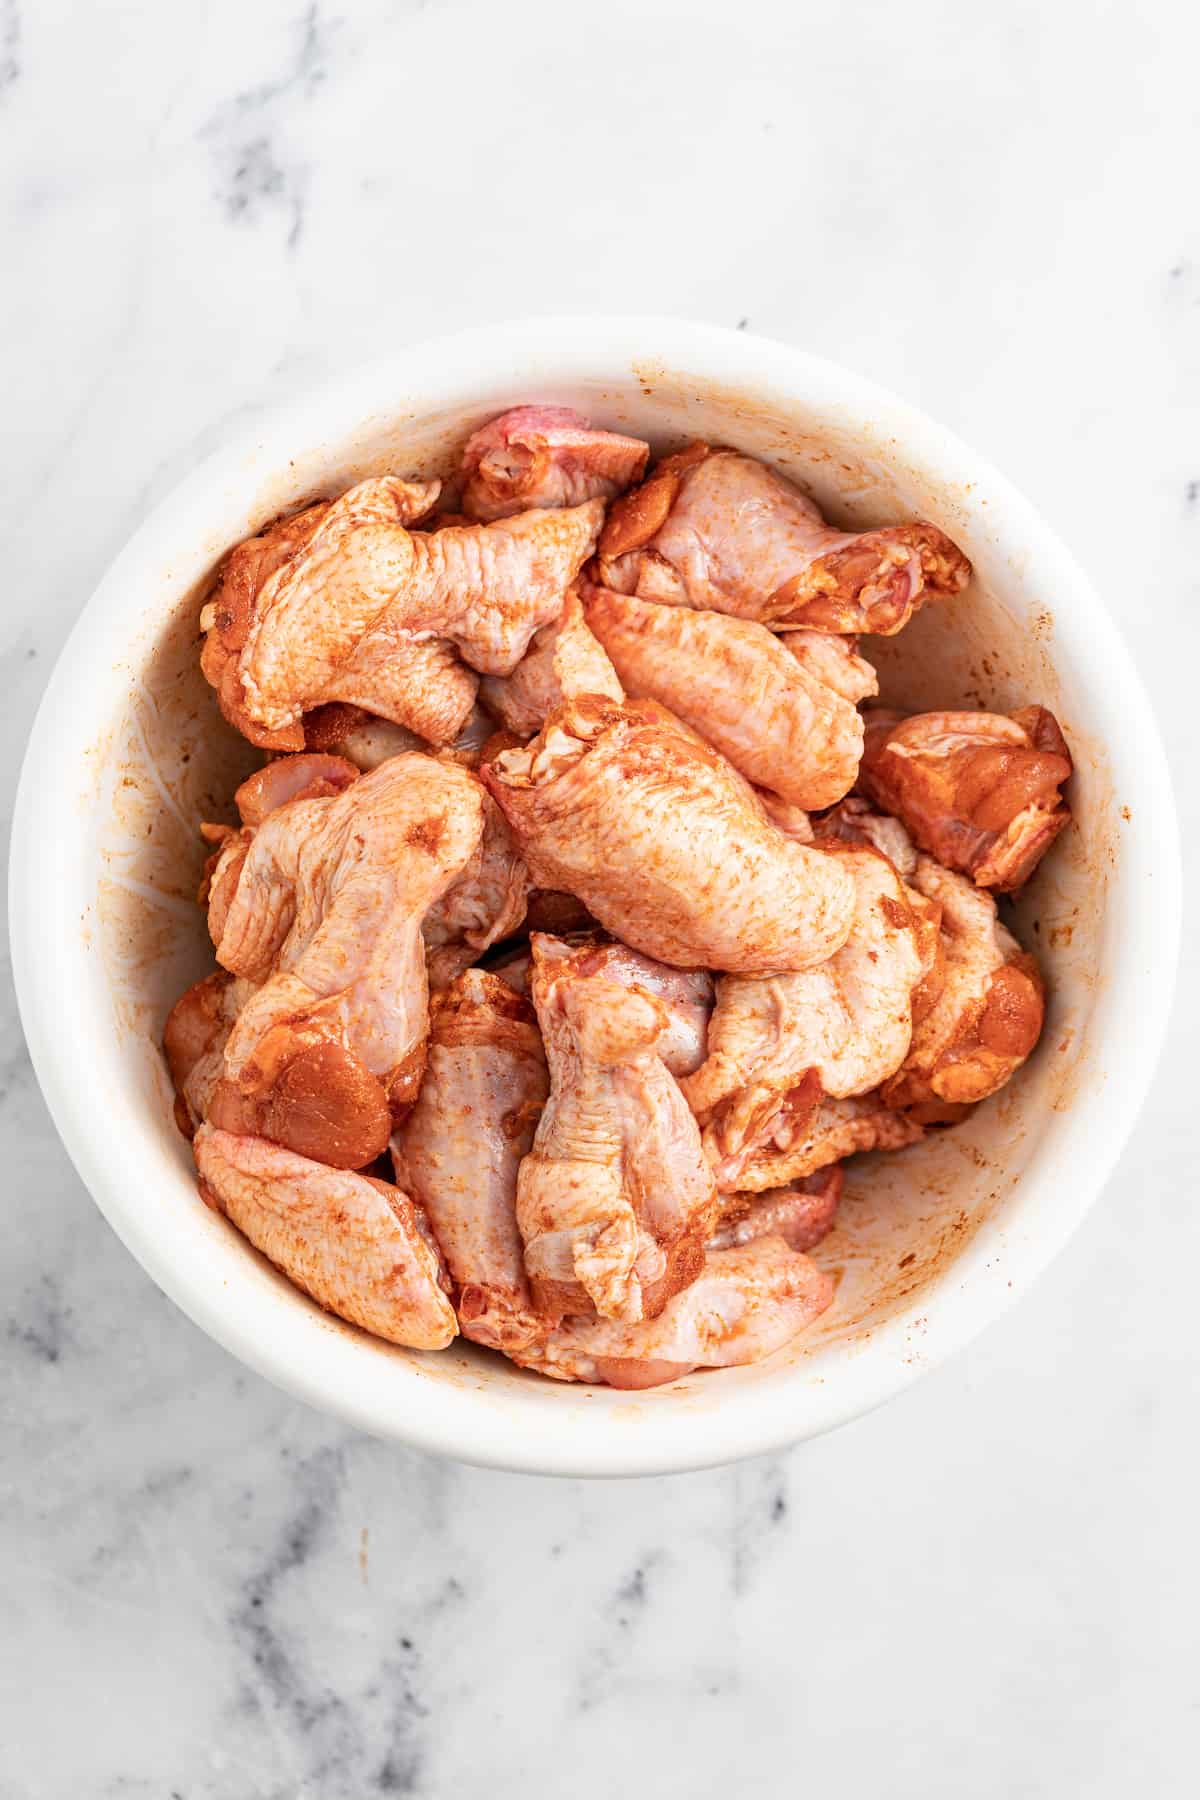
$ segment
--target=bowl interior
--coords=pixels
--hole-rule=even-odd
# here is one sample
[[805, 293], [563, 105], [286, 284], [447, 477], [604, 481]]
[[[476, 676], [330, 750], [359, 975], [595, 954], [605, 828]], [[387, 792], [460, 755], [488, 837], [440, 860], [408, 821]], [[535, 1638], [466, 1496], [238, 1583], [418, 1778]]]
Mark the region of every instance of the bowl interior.
[[[751, 378], [715, 380], [709, 368], [617, 357], [602, 379], [527, 364], [502, 377], [464, 369], [434, 405], [413, 381], [364, 405], [350, 397], [280, 457], [270, 445], [230, 458], [124, 569], [145, 602], [115, 673], [104, 729], [93, 737], [77, 797], [90, 879], [81, 950], [109, 1036], [100, 1052], [118, 1140], [136, 1142], [131, 1194], [92, 1179], [102, 1206], [158, 1280], [208, 1329], [273, 1378], [369, 1427], [468, 1457], [538, 1468], [629, 1470], [701, 1463], [797, 1437], [873, 1402], [936, 1353], [937, 1318], [965, 1296], [974, 1315], [998, 1310], [1023, 1243], [1039, 1231], [1030, 1168], [1052, 1162], [1080, 1108], [1099, 1104], [1106, 1073], [1095, 1024], [1123, 855], [1119, 806], [1092, 687], [1060, 639], [1042, 565], [984, 482], [946, 478], [945, 461], [881, 423], [870, 403]], [[972, 558], [976, 579], [957, 601], [926, 610], [898, 640], [865, 640], [888, 697], [910, 707], [1047, 704], [1059, 715], [1078, 764], [1072, 794], [1076, 820], [1016, 909], [1015, 929], [1047, 973], [1051, 1001], [1043, 1043], [1017, 1079], [962, 1126], [898, 1155], [851, 1162], [840, 1224], [815, 1257], [838, 1276], [836, 1302], [814, 1329], [763, 1367], [691, 1376], [667, 1389], [632, 1395], [557, 1386], [462, 1343], [440, 1356], [397, 1351], [321, 1313], [198, 1200], [189, 1149], [172, 1124], [172, 1094], [159, 1047], [163, 1018], [181, 989], [213, 965], [203, 918], [193, 899], [201, 870], [200, 819], [229, 819], [232, 787], [258, 759], [222, 722], [198, 669], [198, 612], [214, 562], [230, 544], [279, 513], [371, 474], [446, 471], [466, 433], [507, 404], [532, 398], [576, 406], [600, 423], [646, 435], [660, 451], [701, 435], [767, 459], [799, 482], [836, 521], [862, 526], [924, 516], [941, 524]]]

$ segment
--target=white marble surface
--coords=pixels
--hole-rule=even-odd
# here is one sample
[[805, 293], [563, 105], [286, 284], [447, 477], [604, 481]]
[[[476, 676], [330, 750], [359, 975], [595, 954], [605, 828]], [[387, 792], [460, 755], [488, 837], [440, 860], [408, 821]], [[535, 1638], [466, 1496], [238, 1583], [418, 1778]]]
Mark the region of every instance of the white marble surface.
[[[1193, 1793], [1199, 1741], [1195, 1274], [1200, 1237], [1193, 1168], [1195, 950], [1187, 944], [1174, 1040], [1134, 1143], [1090, 1222], [1038, 1289], [967, 1353], [879, 1415], [783, 1458], [698, 1477], [592, 1487], [474, 1473], [356, 1437], [250, 1376], [168, 1305], [108, 1231], [66, 1161], [37, 1094], [8, 987], [0, 995], [0, 1162], [3, 1192], [0, 1549], [0, 1794], [7, 1800], [424, 1795], [682, 1796], [818, 1791], [904, 1800]], [[1100, 584], [1155, 695], [1192, 827], [1200, 478], [1200, 257], [1195, 8], [910, 0], [815, 9], [757, 4], [468, 5], [459, 0], [214, 0], [0, 1], [0, 497], [4, 550], [0, 783], [6, 812], [31, 714], [58, 646], [99, 573], [153, 499], [254, 409], [348, 361], [455, 324], [542, 310], [645, 308], [748, 326], [833, 355], [909, 395], [994, 457], [1062, 528]]]

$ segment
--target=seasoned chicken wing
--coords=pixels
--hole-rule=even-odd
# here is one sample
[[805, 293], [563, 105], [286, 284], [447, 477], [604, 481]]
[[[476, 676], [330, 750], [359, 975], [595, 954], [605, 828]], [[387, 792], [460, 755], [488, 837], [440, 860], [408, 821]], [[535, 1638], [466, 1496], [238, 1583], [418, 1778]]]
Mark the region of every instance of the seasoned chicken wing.
[[518, 1167], [530, 1148], [548, 1088], [545, 1058], [532, 1006], [494, 975], [471, 968], [433, 999], [427, 1067], [417, 1101], [392, 1141], [397, 1182], [423, 1206], [457, 1289], [457, 1309], [463, 1335], [506, 1352], [521, 1346], [545, 1329], [533, 1312], [515, 1211]]
[[483, 829], [477, 848], [456, 878], [425, 915], [422, 930], [426, 946], [429, 983], [433, 991], [446, 987], [490, 947], [516, 930], [524, 919], [528, 889], [528, 871], [503, 812], [486, 792], [483, 799]]
[[753, 783], [806, 810], [828, 806], [842, 798], [854, 784], [862, 751], [863, 727], [855, 706], [822, 681], [769, 630], [754, 621], [672, 605], [662, 605], [589, 584], [585, 590], [587, 622], [611, 658], [623, 686], [632, 697], [656, 700], [695, 729]]
[[257, 1137], [234, 1135], [205, 1123], [197, 1130], [193, 1144], [203, 1197], [234, 1224], [258, 1250], [322, 1307], [390, 1342], [424, 1350], [444, 1350], [458, 1333], [454, 1313], [446, 1293], [439, 1255], [421, 1213], [408, 1196], [389, 1183], [318, 1163]]
[[926, 1118], [937, 1118], [942, 1103], [954, 1107], [979, 1101], [997, 1091], [1026, 1059], [1040, 1037], [1044, 1013], [1044, 989], [1036, 964], [998, 919], [995, 900], [962, 876], [922, 854], [911, 879], [915, 888], [940, 907], [942, 962], [940, 990], [914, 1029], [911, 1046], [901, 1068], [882, 1086], [882, 1097], [890, 1107], [919, 1107]]
[[749, 1194], [769, 1194], [857, 1153], [900, 1150], [921, 1140], [926, 1133], [923, 1124], [909, 1114], [889, 1109], [877, 1093], [859, 1097], [822, 1100], [815, 1114], [808, 1110], [795, 1116], [785, 1107], [775, 1120], [767, 1140], [756, 1151], [741, 1171], [738, 1192], [729, 1197], [744, 1202]]
[[720, 1249], [751, 1242], [765, 1236], [780, 1236], [793, 1250], [805, 1252], [819, 1244], [833, 1228], [840, 1203], [844, 1181], [841, 1163], [832, 1163], [785, 1186], [758, 1193], [731, 1193], [722, 1196], [722, 1208], [716, 1231], [710, 1241], [710, 1249]]
[[536, 885], [573, 892], [606, 928], [643, 953], [680, 967], [759, 973], [808, 967], [827, 958], [846, 940], [854, 912], [854, 882], [840, 858], [788, 840], [771, 825], [748, 787], [726, 761], [651, 702], [630, 702], [623, 707], [589, 696], [559, 708], [529, 747], [504, 753], [480, 772], [511, 821]]
[[451, 763], [412, 754], [391, 759], [336, 797], [294, 800], [269, 814], [257, 831], [229, 838], [212, 876], [208, 915], [219, 962], [233, 973], [262, 984], [241, 1009], [225, 1050], [226, 1078], [211, 1103], [210, 1118], [222, 1127], [273, 1138], [306, 1155], [347, 1166], [364, 1166], [385, 1148], [390, 1124], [415, 1097], [423, 1064], [428, 995], [421, 922], [474, 855], [482, 834], [484, 797], [476, 779]]
[[673, 1297], [656, 1317], [636, 1322], [570, 1320], [515, 1355], [514, 1360], [558, 1379], [640, 1389], [667, 1383], [698, 1367], [726, 1367], [762, 1361], [797, 1335], [829, 1306], [835, 1288], [831, 1278], [777, 1236], [765, 1236], [748, 1243], [709, 1251], [697, 1280]]
[[827, 632], [895, 634], [925, 600], [962, 591], [970, 577], [970, 565], [942, 531], [926, 521], [854, 534], [839, 532], [825, 523], [813, 501], [769, 466], [737, 452], [697, 443], [660, 463], [644, 484], [612, 505], [599, 545], [600, 577], [607, 586], [646, 599], [710, 609], [780, 627], [800, 626]]
[[643, 475], [650, 447], [641, 440], [608, 431], [591, 429], [586, 418], [568, 408], [531, 405], [512, 408], [474, 433], [465, 446], [462, 459], [463, 490], [462, 511], [468, 518], [490, 522], [531, 508], [571, 507], [593, 499], [610, 500]]
[[920, 845], [946, 867], [968, 873], [978, 885], [1009, 893], [1023, 885], [1071, 817], [1059, 790], [1072, 772], [1071, 756], [1054, 715], [1039, 706], [1029, 706], [1009, 717], [981, 712], [933, 713], [908, 717], [879, 709], [867, 715], [867, 741], [858, 785], [871, 800], [902, 820]]
[[485, 676], [480, 685], [480, 698], [502, 724], [523, 739], [539, 732], [547, 717], [563, 702], [591, 693], [621, 702], [625, 697], [612, 662], [586, 622], [577, 589], [569, 591], [560, 617], [537, 632], [527, 652], [510, 677]]
[[421, 532], [408, 529], [436, 498], [437, 484], [408, 484], [391, 477], [362, 482], [330, 506], [311, 509], [316, 523], [305, 532], [291, 520], [273, 530], [287, 535], [280, 552], [253, 539], [227, 559], [220, 588], [200, 621], [210, 637], [201, 662], [230, 720], [255, 741], [271, 740], [271, 747], [303, 748], [302, 714], [333, 700], [351, 701], [439, 742], [452, 741], [471, 710], [476, 684], [445, 639], [477, 670], [510, 674], [538, 628], [558, 616], [565, 591], [595, 544], [604, 511], [601, 501], [558, 511], [530, 511], [496, 523]]
[[709, 1026], [707, 1061], [681, 1084], [704, 1129], [705, 1143], [723, 1192], [736, 1189], [747, 1161], [768, 1137], [772, 1123], [790, 1095], [793, 1114], [805, 1096], [811, 1112], [823, 1094], [836, 1097], [866, 1093], [896, 1071], [905, 1059], [911, 1040], [913, 995], [924, 973], [916, 923], [901, 879], [888, 860], [873, 849], [844, 847], [837, 851], [853, 880], [856, 894], [854, 921], [845, 944], [820, 967], [765, 979], [726, 975], [718, 979], [716, 1006]]
[[580, 951], [542, 934], [534, 934], [532, 994], [549, 1064], [551, 1091], [531, 1151], [521, 1164], [517, 1189], [517, 1220], [525, 1245], [525, 1262], [538, 1310], [549, 1318], [592, 1313], [628, 1321], [651, 1316], [698, 1273], [716, 1209], [716, 1190], [702, 1150], [699, 1129], [658, 1051], [671, 1024], [665, 1007], [643, 987], [625, 987], [605, 972], [604, 950], [586, 946]]

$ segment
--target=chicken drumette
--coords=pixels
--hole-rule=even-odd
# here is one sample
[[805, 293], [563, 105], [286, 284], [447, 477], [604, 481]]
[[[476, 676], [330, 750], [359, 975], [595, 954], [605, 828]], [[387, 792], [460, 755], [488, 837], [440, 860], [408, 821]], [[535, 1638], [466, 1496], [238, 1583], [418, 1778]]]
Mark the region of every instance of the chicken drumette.
[[822, 1094], [837, 1098], [865, 1093], [894, 1073], [905, 1060], [912, 1034], [914, 994], [929, 964], [920, 922], [909, 903], [904, 883], [890, 862], [874, 849], [844, 847], [838, 853], [855, 884], [855, 918], [845, 944], [822, 965], [804, 972], [757, 979], [727, 975], [718, 980], [716, 1006], [709, 1028], [707, 1061], [682, 1085], [705, 1130], [705, 1142], [722, 1190], [737, 1190], [745, 1165], [770, 1134], [772, 1123], [787, 1101], [793, 1119], [816, 1108]]
[[219, 962], [257, 987], [240, 1010], [224, 1050], [225, 1073], [210, 1102], [210, 1118], [225, 1129], [271, 1137], [303, 1154], [351, 1168], [365, 1166], [385, 1148], [392, 1118], [400, 1117], [419, 1087], [427, 1027], [427, 983], [422, 921], [476, 854], [483, 828], [484, 796], [475, 778], [456, 766], [416, 754], [393, 758], [337, 795], [294, 799], [270, 812], [256, 829], [230, 835], [209, 878], [209, 923]]
[[1008, 717], [982, 712], [931, 713], [909, 717], [879, 709], [868, 714], [865, 751], [858, 781], [863, 793], [886, 811], [900, 818], [921, 847], [946, 867], [970, 875], [979, 886], [1006, 892], [1022, 887], [1071, 817], [1059, 791], [1072, 772], [1071, 756], [1054, 715], [1041, 706], [1029, 706]]
[[533, 1311], [515, 1213], [518, 1168], [529, 1151], [548, 1088], [545, 1057], [532, 1006], [496, 976], [471, 968], [433, 999], [427, 1068], [416, 1103], [392, 1141], [396, 1180], [423, 1206], [456, 1286], [458, 1317], [465, 1336], [510, 1353], [545, 1330]]
[[594, 499], [610, 500], [643, 474], [650, 448], [644, 441], [609, 431], [592, 429], [585, 418], [567, 407], [519, 406], [490, 421], [468, 440], [462, 455], [462, 511], [470, 520], [493, 521], [532, 508], [572, 507]]
[[534, 934], [532, 994], [545, 1045], [552, 1089], [531, 1151], [521, 1164], [517, 1188], [517, 1220], [525, 1245], [525, 1263], [539, 1311], [550, 1319], [589, 1314], [629, 1321], [651, 1316], [697, 1275], [716, 1212], [716, 1189], [702, 1150], [699, 1128], [659, 1052], [671, 1028], [667, 1009], [647, 988], [614, 979], [602, 948], [575, 948], [543, 934]]
[[783, 640], [756, 622], [707, 611], [657, 604], [592, 585], [585, 589], [587, 619], [630, 697], [657, 701], [698, 732], [754, 784], [803, 809], [821, 808], [839, 801], [855, 783], [862, 749], [863, 727], [855, 705], [810, 672], [803, 659], [791, 653]]
[[970, 565], [940, 528], [924, 522], [852, 534], [837, 531], [824, 522], [816, 505], [789, 481], [763, 463], [734, 451], [697, 443], [659, 463], [647, 481], [611, 506], [598, 549], [601, 578], [606, 586], [647, 599], [729, 613], [781, 628], [796, 625], [828, 632], [893, 634], [901, 629], [924, 600], [960, 592], [970, 578]]

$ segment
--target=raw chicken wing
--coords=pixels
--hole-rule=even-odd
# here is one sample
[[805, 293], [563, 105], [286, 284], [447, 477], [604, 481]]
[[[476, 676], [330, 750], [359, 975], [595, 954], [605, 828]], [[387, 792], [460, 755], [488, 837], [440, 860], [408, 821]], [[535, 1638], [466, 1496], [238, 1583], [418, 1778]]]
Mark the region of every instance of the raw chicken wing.
[[786, 839], [768, 820], [751, 791], [725, 760], [650, 701], [617, 705], [589, 696], [558, 709], [528, 749], [508, 751], [480, 772], [512, 823], [536, 885], [574, 893], [609, 931], [645, 954], [680, 967], [761, 973], [809, 967], [833, 954], [847, 938], [854, 910], [854, 883], [840, 858]]
[[593, 499], [610, 500], [643, 475], [650, 447], [644, 441], [591, 427], [583, 416], [568, 408], [532, 405], [513, 408], [475, 432], [465, 446], [462, 461], [463, 487], [462, 512], [469, 518], [488, 522], [530, 509], [571, 507]]
[[587, 621], [610, 656], [622, 684], [632, 697], [656, 700], [695, 729], [753, 783], [806, 810], [836, 803], [854, 785], [862, 750], [863, 726], [855, 706], [819, 679], [767, 628], [753, 621], [642, 600], [591, 585], [585, 590]]
[[566, 590], [595, 544], [603, 513], [601, 501], [566, 510], [526, 512], [491, 525], [452, 527], [424, 534], [406, 529], [413, 516], [410, 485], [389, 479], [363, 483], [334, 504], [301, 554], [275, 572], [257, 595], [239, 666], [244, 704], [251, 720], [272, 729], [292, 723], [305, 711], [332, 697], [328, 689], [370, 633], [400, 647], [419, 637], [452, 639], [470, 665], [484, 672], [510, 674], [538, 628], [558, 616]]
[[452, 764], [412, 754], [391, 759], [338, 796], [294, 801], [271, 812], [257, 831], [230, 838], [213, 873], [208, 914], [219, 961], [234, 974], [262, 984], [242, 1008], [225, 1050], [226, 1076], [212, 1103], [211, 1119], [225, 1128], [271, 1137], [306, 1155], [350, 1167], [364, 1166], [385, 1148], [390, 1124], [415, 1097], [422, 1069], [427, 1022], [427, 986], [421, 922], [474, 855], [483, 829], [483, 795], [476, 779]]
[[971, 566], [941, 530], [926, 521], [854, 534], [840, 532], [825, 524], [816, 505], [795, 486], [765, 464], [737, 452], [697, 443], [660, 463], [643, 485], [612, 505], [599, 545], [600, 577], [607, 586], [647, 599], [724, 612], [779, 627], [800, 626], [827, 632], [895, 634], [926, 599], [960, 592], [969, 579]]
[[702, 1150], [699, 1129], [657, 1050], [670, 1026], [666, 1009], [643, 988], [620, 985], [604, 972], [604, 952], [590, 947], [575, 951], [559, 940], [535, 933], [532, 992], [550, 1069], [551, 1092], [531, 1152], [521, 1164], [517, 1189], [517, 1220], [525, 1245], [525, 1262], [538, 1310], [551, 1320], [582, 1313], [629, 1321], [652, 1316], [699, 1272], [716, 1209], [716, 1190]]
[[193, 1144], [203, 1197], [234, 1224], [258, 1250], [319, 1305], [376, 1336], [396, 1344], [427, 1350], [445, 1349], [458, 1333], [454, 1313], [444, 1289], [440, 1260], [422, 1216], [409, 1197], [391, 1184], [315, 1162], [260, 1138], [234, 1135], [205, 1124], [197, 1130]]
[[833, 1297], [834, 1283], [807, 1257], [792, 1250], [779, 1236], [764, 1236], [745, 1244], [708, 1252], [701, 1273], [689, 1288], [675, 1295], [656, 1318], [631, 1323], [569, 1320], [513, 1359], [558, 1379], [640, 1390], [675, 1380], [696, 1367], [724, 1367], [759, 1362], [786, 1344], [825, 1310]]
[[961, 875], [922, 854], [912, 877], [913, 885], [941, 908], [942, 962], [940, 991], [915, 1027], [909, 1052], [900, 1070], [883, 1086], [882, 1095], [888, 1106], [921, 1108], [917, 1116], [938, 1119], [943, 1103], [953, 1107], [976, 1102], [999, 1090], [1029, 1055], [1040, 1037], [1044, 1013], [1044, 989], [1035, 962], [998, 920], [995, 901]]
[[837, 852], [855, 882], [855, 920], [845, 944], [819, 968], [763, 979], [724, 975], [718, 982], [716, 1005], [709, 1028], [707, 1061], [682, 1086], [705, 1131], [705, 1143], [723, 1191], [737, 1189], [744, 1165], [763, 1141], [789, 1094], [796, 1114], [803, 1093], [813, 1111], [822, 1094], [837, 1097], [866, 1093], [899, 1069], [908, 1051], [912, 1032], [912, 999], [924, 971], [915, 922], [902, 881], [888, 860], [872, 849], [844, 847]]
[[515, 1213], [518, 1167], [529, 1149], [548, 1088], [545, 1058], [532, 1007], [496, 976], [471, 968], [433, 1000], [427, 1067], [418, 1099], [392, 1141], [397, 1181], [423, 1206], [457, 1289], [457, 1309], [463, 1335], [506, 1352], [521, 1347], [545, 1328], [533, 1312]]
[[1010, 892], [1022, 886], [1071, 817], [1059, 790], [1073, 770], [1070, 755], [1055, 717], [1041, 706], [1030, 706], [1009, 717], [981, 712], [933, 713], [908, 717], [880, 710], [867, 715], [867, 742], [858, 785], [871, 800], [902, 820], [919, 844], [943, 865], [970, 875], [979, 886]]

